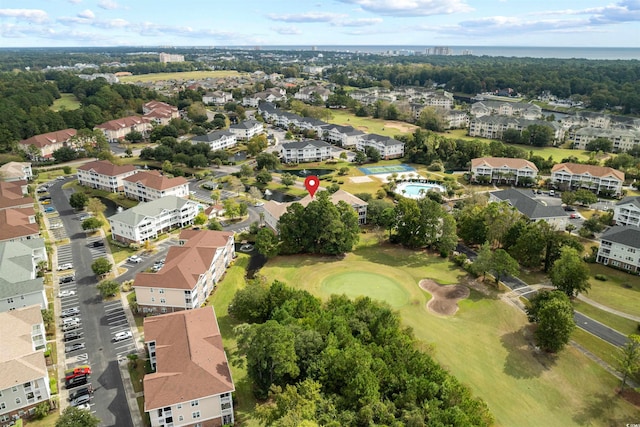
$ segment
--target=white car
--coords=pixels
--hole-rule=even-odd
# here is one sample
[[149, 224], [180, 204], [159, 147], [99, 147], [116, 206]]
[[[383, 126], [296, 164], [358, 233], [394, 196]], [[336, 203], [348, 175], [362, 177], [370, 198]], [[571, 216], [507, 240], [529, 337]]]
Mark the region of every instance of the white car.
[[91, 410], [90, 404], [88, 403], [78, 404], [77, 408], [82, 410], [89, 411]]
[[64, 226], [60, 223], [55, 223], [50, 225], [50, 229], [58, 229], [63, 227]]
[[72, 290], [62, 290], [58, 293], [58, 297], [61, 298], [72, 296], [75, 296], [76, 292]]
[[57, 268], [58, 271], [62, 271], [66, 270], [73, 269], [73, 267], [72, 263], [66, 263], [59, 265]]
[[80, 318], [78, 317], [67, 317], [62, 320], [62, 325], [65, 326], [63, 325], [79, 324], [80, 322]]
[[127, 260], [128, 262], [133, 263], [138, 263], [142, 262], [142, 258], [136, 255], [134, 255], [127, 258]]
[[113, 339], [114, 342], [117, 342], [122, 341], [127, 339], [132, 338], [132, 332], [128, 330], [127, 331], [123, 331], [119, 332], [116, 333]]

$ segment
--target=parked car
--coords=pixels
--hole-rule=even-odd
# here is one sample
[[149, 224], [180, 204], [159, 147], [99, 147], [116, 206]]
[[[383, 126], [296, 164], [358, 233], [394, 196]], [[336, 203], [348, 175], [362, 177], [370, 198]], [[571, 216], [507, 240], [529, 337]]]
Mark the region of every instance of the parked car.
[[573, 213], [570, 215], [570, 219], [578, 219], [579, 217], [579, 215], [575, 213]]
[[63, 340], [66, 342], [81, 338], [82, 337], [82, 333], [79, 331], [70, 331], [72, 332], [68, 332], [64, 333]]
[[42, 205], [47, 205], [51, 204], [51, 200], [49, 199], [47, 199], [41, 202]]
[[122, 341], [127, 339], [132, 338], [132, 332], [128, 330], [127, 331], [123, 331], [116, 333], [113, 339], [114, 342], [117, 342]]
[[40, 198], [39, 196], [39, 201], [44, 202], [42, 201], [51, 200], [51, 196], [41, 196]]
[[138, 263], [142, 262], [142, 258], [137, 255], [134, 255], [127, 258], [127, 262], [134, 263]]
[[81, 221], [83, 221], [87, 219], [92, 218], [92, 215], [88, 214], [85, 213], [78, 216], [78, 219]]
[[86, 375], [83, 375], [79, 376], [73, 377], [65, 381], [65, 385], [66, 389], [71, 389], [79, 386], [86, 385], [88, 381], [88, 376]]
[[71, 400], [70, 405], [76, 407], [87, 404], [91, 401], [91, 396], [87, 394], [88, 395], [83, 395]]
[[90, 411], [91, 409], [91, 407], [89, 403], [87, 402], [88, 403], [81, 404], [76, 407], [81, 410]]
[[62, 319], [62, 323], [63, 327], [65, 325], [77, 323], [79, 324], [80, 322], [80, 318], [78, 317], [68, 317]]
[[67, 275], [69, 276], [64, 276], [60, 278], [59, 282], [60, 284], [64, 284], [72, 282], [76, 279], [75, 278], [73, 275]]
[[65, 180], [65, 176], [59, 176], [55, 178], [58, 180]]
[[66, 263], [59, 265], [57, 268], [58, 271], [62, 271], [66, 270], [73, 269], [73, 264], [71, 263]]
[[[75, 291], [71, 290], [62, 290], [58, 293], [58, 297], [62, 298], [65, 297], [73, 296], [77, 293]], [[66, 277], [70, 277], [72, 276], [68, 276]]]
[[80, 365], [73, 368], [65, 370], [65, 380], [78, 376], [89, 375], [91, 374], [91, 369], [90, 365]]
[[81, 343], [75, 343], [65, 346], [65, 352], [67, 353], [80, 350], [84, 350], [86, 347], [85, 343], [83, 342]]
[[37, 193], [46, 193], [48, 191], [47, 187], [43, 186], [39, 187], [38, 186]]
[[55, 224], [51, 224], [49, 228], [52, 229], [58, 229], [63, 227], [64, 226], [60, 223], [53, 223]]
[[90, 384], [86, 386], [75, 390], [74, 391], [69, 393], [69, 400], [72, 401], [82, 396], [91, 396], [93, 392], [93, 388]]
[[56, 211], [57, 210], [53, 207], [49, 206], [50, 207], [46, 207], [44, 210], [45, 213], [52, 213]]
[[105, 241], [99, 240], [97, 241], [95, 241], [89, 244], [89, 247], [95, 247], [93, 248], [99, 247], [103, 247], [105, 245], [104, 242]]
[[79, 307], [73, 307], [64, 310], [63, 309], [60, 315], [63, 318], [71, 317], [80, 314], [80, 312]]
[[62, 325], [62, 331], [65, 332], [73, 330], [80, 328], [80, 323], [78, 320], [77, 322], [67, 323]]

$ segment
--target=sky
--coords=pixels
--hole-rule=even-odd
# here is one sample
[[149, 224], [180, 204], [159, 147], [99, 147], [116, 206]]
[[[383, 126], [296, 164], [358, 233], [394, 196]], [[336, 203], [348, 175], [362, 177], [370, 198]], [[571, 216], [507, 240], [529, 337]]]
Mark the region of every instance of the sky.
[[133, 46], [203, 46], [212, 47], [293, 45], [300, 46], [353, 45], [426, 46], [555, 46], [578, 47], [640, 47], [640, 0], [597, 1], [593, 0], [335, 0], [153, 0], [0, 0], [0, 47]]

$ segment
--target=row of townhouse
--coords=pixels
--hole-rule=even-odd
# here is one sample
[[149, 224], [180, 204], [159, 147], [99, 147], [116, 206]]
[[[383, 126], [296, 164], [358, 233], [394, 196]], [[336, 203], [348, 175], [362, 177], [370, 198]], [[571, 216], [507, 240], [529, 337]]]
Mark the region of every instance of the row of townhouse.
[[0, 180], [0, 242], [9, 242], [35, 239], [39, 237], [39, 226], [36, 217], [34, 206], [34, 199], [28, 195], [27, 181], [20, 180], [5, 182]]
[[322, 101], [326, 102], [331, 94], [331, 90], [330, 90], [325, 87], [317, 85], [312, 85], [300, 88], [294, 95], [294, 99], [300, 100], [304, 102], [308, 102], [313, 101], [316, 97]]
[[77, 182], [81, 185], [114, 193], [123, 192], [128, 198], [145, 202], [159, 199], [166, 196], [189, 197], [188, 181], [182, 177], [168, 178], [158, 171], [148, 170], [140, 170], [131, 165], [116, 165], [107, 160], [100, 160], [87, 163], [77, 168]]
[[531, 125], [538, 125], [547, 127], [551, 129], [553, 133], [553, 141], [562, 141], [564, 137], [564, 130], [559, 123], [546, 121], [505, 116], [488, 115], [489, 116], [474, 117], [470, 119], [469, 126], [469, 136], [493, 139], [502, 139], [503, 133], [508, 129], [514, 129], [521, 132]]
[[[287, 129], [293, 126], [299, 129], [315, 131], [318, 137], [335, 144], [339, 144], [346, 148], [354, 148], [363, 152], [367, 147], [377, 148], [383, 160], [404, 157], [404, 143], [393, 138], [375, 134], [367, 134], [349, 126], [342, 126], [330, 124], [316, 119], [302, 117], [296, 114], [280, 110], [272, 104], [266, 103], [261, 103], [258, 110], [265, 120], [272, 123], [276, 126]], [[332, 151], [330, 145], [318, 140], [284, 144], [280, 148], [282, 158], [286, 163], [324, 160], [332, 157]]]
[[608, 129], [592, 127], [585, 127], [583, 128], [571, 129], [568, 134], [568, 139], [572, 144], [572, 148], [577, 149], [585, 150], [588, 144], [598, 138], [605, 138], [612, 142], [613, 150], [617, 152], [624, 152], [640, 144], [640, 130], [620, 129]]
[[32, 164], [29, 162], [17, 162], [14, 161], [3, 164], [0, 168], [0, 181], [8, 182], [17, 181], [31, 181], [33, 178]]
[[[308, 195], [298, 201], [294, 202], [279, 202], [271, 200], [266, 202], [263, 207], [265, 213], [264, 218], [265, 224], [277, 232], [280, 217], [286, 212], [288, 207], [294, 203], [298, 203], [305, 207], [314, 200]], [[343, 190], [340, 190], [330, 195], [330, 199], [333, 204], [337, 204], [342, 201], [353, 207], [358, 215], [360, 225], [366, 224], [367, 218], [367, 211], [368, 203], [354, 195]]]
[[269, 89], [250, 95], [243, 97], [242, 101], [242, 105], [248, 107], [257, 108], [261, 102], [267, 102], [271, 103], [275, 102], [286, 101], [286, 91], [282, 88], [269, 88]]
[[192, 224], [200, 209], [199, 204], [190, 200], [174, 196], [165, 196], [156, 200], [141, 203], [136, 206], [114, 215], [108, 218], [112, 233], [113, 239], [124, 243], [138, 243], [157, 238], [159, 234], [169, 231], [176, 228], [181, 228]]
[[470, 110], [471, 115], [477, 118], [495, 115], [513, 117], [519, 117], [528, 120], [539, 120], [542, 116], [542, 108], [532, 103], [511, 102], [491, 100], [483, 100], [478, 102], [473, 103]]
[[542, 202], [532, 197], [531, 191], [515, 189], [515, 188], [504, 190], [489, 193], [489, 200], [492, 202], [506, 202], [521, 214], [529, 220], [534, 222], [542, 220], [546, 222], [558, 230], [564, 230], [568, 222], [569, 216], [565, 210], [560, 206], [549, 206]]
[[144, 410], [148, 414], [152, 427], [158, 427], [171, 425], [210, 426], [232, 425], [234, 421], [232, 394], [235, 389], [214, 309], [202, 306], [235, 257], [234, 232], [228, 232], [190, 229], [180, 232], [178, 245], [170, 247], [163, 267], [156, 273], [138, 273], [133, 283], [139, 310], [147, 314], [159, 314], [145, 318], [143, 326], [145, 343], [153, 372], [145, 375], [143, 381], [145, 400]]
[[551, 172], [551, 182], [561, 190], [566, 190], [587, 189], [599, 194], [618, 196], [622, 193], [622, 187], [624, 182], [625, 176], [623, 172], [612, 168], [592, 165], [569, 163], [561, 163], [553, 166]]
[[51, 399], [51, 391], [44, 351], [46, 344], [46, 333], [40, 305], [31, 305], [26, 307], [0, 313], [0, 337], [2, 337], [2, 349], [0, 353], [0, 425], [14, 425], [19, 419], [33, 415], [36, 406]]
[[640, 130], [640, 118], [626, 116], [606, 114], [586, 111], [579, 111], [574, 114], [563, 116], [561, 121], [566, 128], [576, 128], [587, 127], [613, 130], [616, 129]]

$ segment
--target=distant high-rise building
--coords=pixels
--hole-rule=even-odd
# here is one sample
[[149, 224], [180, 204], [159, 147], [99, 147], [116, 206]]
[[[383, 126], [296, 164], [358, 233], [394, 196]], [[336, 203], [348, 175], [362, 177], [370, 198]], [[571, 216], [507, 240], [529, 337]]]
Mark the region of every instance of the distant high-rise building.
[[427, 52], [428, 55], [443, 55], [447, 56], [453, 54], [451, 49], [449, 47], [445, 46], [437, 46], [428, 49]]
[[185, 62], [184, 55], [175, 54], [161, 53], [159, 55], [159, 59], [161, 63], [178, 62]]

